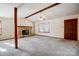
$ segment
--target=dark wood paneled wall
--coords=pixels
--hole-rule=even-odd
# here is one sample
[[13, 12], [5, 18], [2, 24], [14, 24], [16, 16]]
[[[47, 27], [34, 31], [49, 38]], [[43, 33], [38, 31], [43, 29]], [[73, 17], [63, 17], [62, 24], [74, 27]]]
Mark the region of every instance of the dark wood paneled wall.
[[64, 38], [70, 40], [78, 40], [78, 19], [76, 18], [74, 19], [69, 19], [64, 21]]

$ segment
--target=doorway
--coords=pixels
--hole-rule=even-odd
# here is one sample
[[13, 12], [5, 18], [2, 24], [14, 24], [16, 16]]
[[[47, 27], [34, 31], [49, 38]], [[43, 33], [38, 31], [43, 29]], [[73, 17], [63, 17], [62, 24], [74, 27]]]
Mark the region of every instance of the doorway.
[[76, 18], [74, 19], [72, 19], [64, 20], [64, 39], [71, 40], [76, 40], [77, 42], [78, 38], [78, 19]]

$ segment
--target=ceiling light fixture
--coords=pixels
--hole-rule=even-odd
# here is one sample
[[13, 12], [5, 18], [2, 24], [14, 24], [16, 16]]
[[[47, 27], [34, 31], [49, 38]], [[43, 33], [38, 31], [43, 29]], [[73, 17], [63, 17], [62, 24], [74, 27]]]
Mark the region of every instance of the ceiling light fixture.
[[44, 20], [42, 16], [40, 16], [39, 20]]

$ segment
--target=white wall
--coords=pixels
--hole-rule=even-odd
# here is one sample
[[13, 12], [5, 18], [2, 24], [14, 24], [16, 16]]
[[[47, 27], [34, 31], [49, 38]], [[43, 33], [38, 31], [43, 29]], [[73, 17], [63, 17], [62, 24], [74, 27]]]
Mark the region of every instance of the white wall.
[[2, 18], [1, 17], [2, 25], [2, 35], [0, 35], [0, 40], [8, 38], [12, 38], [13, 36], [13, 20], [12, 19]]
[[[49, 19], [41, 21], [36, 22], [35, 25], [35, 33], [39, 35], [42, 35], [55, 37], [64, 38], [64, 20], [69, 19], [78, 18], [79, 19], [79, 15], [73, 15], [71, 16], [67, 16], [53, 19]], [[37, 24], [41, 23], [45, 23], [43, 22], [49, 22], [50, 24], [50, 33], [40, 33], [38, 27], [39, 25]], [[78, 31], [78, 39], [79, 37], [79, 33]], [[78, 25], [79, 26], [79, 25], [79, 21], [78, 20]], [[78, 29], [79, 32], [79, 27]]]
[[[13, 19], [1, 18], [2, 22], [2, 35], [0, 35], [0, 40], [4, 39], [13, 38], [14, 36], [14, 24]], [[32, 22], [22, 19], [18, 19], [18, 26], [21, 26], [19, 25], [24, 26], [32, 26]]]
[[18, 19], [18, 26], [32, 26], [32, 35], [33, 33], [33, 22], [31, 21], [28, 20], [30, 19]]
[[27, 19], [18, 19], [18, 26], [32, 26], [33, 25], [31, 21], [27, 21]]

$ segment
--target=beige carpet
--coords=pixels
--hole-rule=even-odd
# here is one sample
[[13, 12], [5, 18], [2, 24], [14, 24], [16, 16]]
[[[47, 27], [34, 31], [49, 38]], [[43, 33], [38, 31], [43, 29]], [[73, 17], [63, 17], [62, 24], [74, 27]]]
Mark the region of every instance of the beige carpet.
[[21, 38], [19, 40], [19, 48], [17, 49], [14, 48], [14, 39], [2, 41], [0, 41], [0, 56], [70, 56], [71, 55], [72, 56], [79, 55], [79, 43], [75, 41], [70, 41], [62, 39], [48, 37], [40, 36], [33, 36], [29, 37]]

